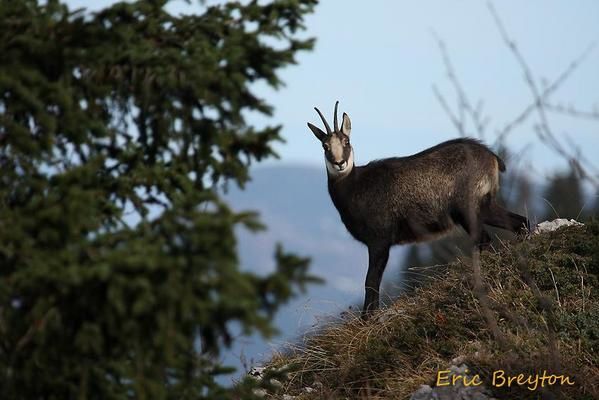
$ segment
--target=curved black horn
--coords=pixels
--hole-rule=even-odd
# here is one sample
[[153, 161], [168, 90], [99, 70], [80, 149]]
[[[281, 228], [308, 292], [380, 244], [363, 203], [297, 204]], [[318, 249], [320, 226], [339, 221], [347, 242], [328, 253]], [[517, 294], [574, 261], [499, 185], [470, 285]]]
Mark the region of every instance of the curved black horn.
[[338, 125], [338, 121], [337, 112], [339, 101], [336, 101], [334, 111], [334, 128], [335, 132], [338, 132], [339, 130]]
[[314, 108], [320, 117], [326, 129], [327, 133], [328, 134], [332, 134], [331, 129], [329, 125], [323, 115], [318, 108], [314, 107]]

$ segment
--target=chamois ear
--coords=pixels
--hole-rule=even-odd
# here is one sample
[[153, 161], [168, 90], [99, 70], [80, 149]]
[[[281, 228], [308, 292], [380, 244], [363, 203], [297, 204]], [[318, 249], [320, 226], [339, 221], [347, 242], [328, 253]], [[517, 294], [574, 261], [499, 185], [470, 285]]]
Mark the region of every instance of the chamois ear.
[[307, 123], [308, 126], [315, 136], [322, 142], [324, 142], [326, 139], [327, 135], [319, 128], [310, 123]]
[[351, 122], [349, 116], [345, 113], [343, 113], [343, 117], [342, 121], [341, 130], [342, 133], [348, 136], [350, 136], [351, 130]]

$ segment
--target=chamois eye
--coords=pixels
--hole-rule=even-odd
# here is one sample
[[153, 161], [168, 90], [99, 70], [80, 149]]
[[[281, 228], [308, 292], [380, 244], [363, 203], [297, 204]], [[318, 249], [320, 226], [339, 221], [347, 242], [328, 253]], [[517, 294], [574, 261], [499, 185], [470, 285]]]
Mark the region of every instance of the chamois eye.
[[329, 151], [330, 150], [330, 146], [326, 143], [324, 145], [323, 143], [323, 148], [325, 151]]

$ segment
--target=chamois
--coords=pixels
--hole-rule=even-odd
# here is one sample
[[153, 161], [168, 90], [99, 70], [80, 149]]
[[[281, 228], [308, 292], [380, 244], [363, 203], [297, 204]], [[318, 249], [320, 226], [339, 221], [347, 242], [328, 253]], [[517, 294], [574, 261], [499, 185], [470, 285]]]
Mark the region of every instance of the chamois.
[[363, 166], [355, 166], [353, 149], [350, 143], [351, 123], [348, 115], [343, 113], [341, 127], [338, 126], [336, 101], [334, 113], [334, 129], [332, 130], [321, 112], [315, 107], [326, 129], [326, 133], [311, 123], [307, 125], [323, 145], [330, 197], [347, 229], [354, 238], [367, 246], [369, 262], [365, 283], [364, 317], [379, 307], [379, 289], [391, 245], [429, 240], [447, 233], [456, 226], [462, 226], [475, 244], [482, 249], [489, 244], [490, 238], [482, 224], [486, 224], [515, 232], [530, 227], [527, 218], [509, 211], [497, 204], [496, 197], [499, 186], [499, 171], [505, 171], [505, 163], [480, 141], [469, 138], [449, 140], [411, 156], [387, 158], [373, 161]]

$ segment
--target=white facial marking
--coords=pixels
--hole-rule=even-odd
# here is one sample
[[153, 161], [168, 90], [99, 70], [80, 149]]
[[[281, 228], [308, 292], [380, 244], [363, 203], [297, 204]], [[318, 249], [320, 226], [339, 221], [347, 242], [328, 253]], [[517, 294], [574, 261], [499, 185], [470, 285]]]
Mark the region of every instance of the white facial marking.
[[340, 165], [333, 164], [325, 157], [325, 162], [328, 174], [334, 177], [341, 177], [347, 175], [353, 169], [354, 163], [354, 159], [353, 148], [347, 161], [345, 161]]

